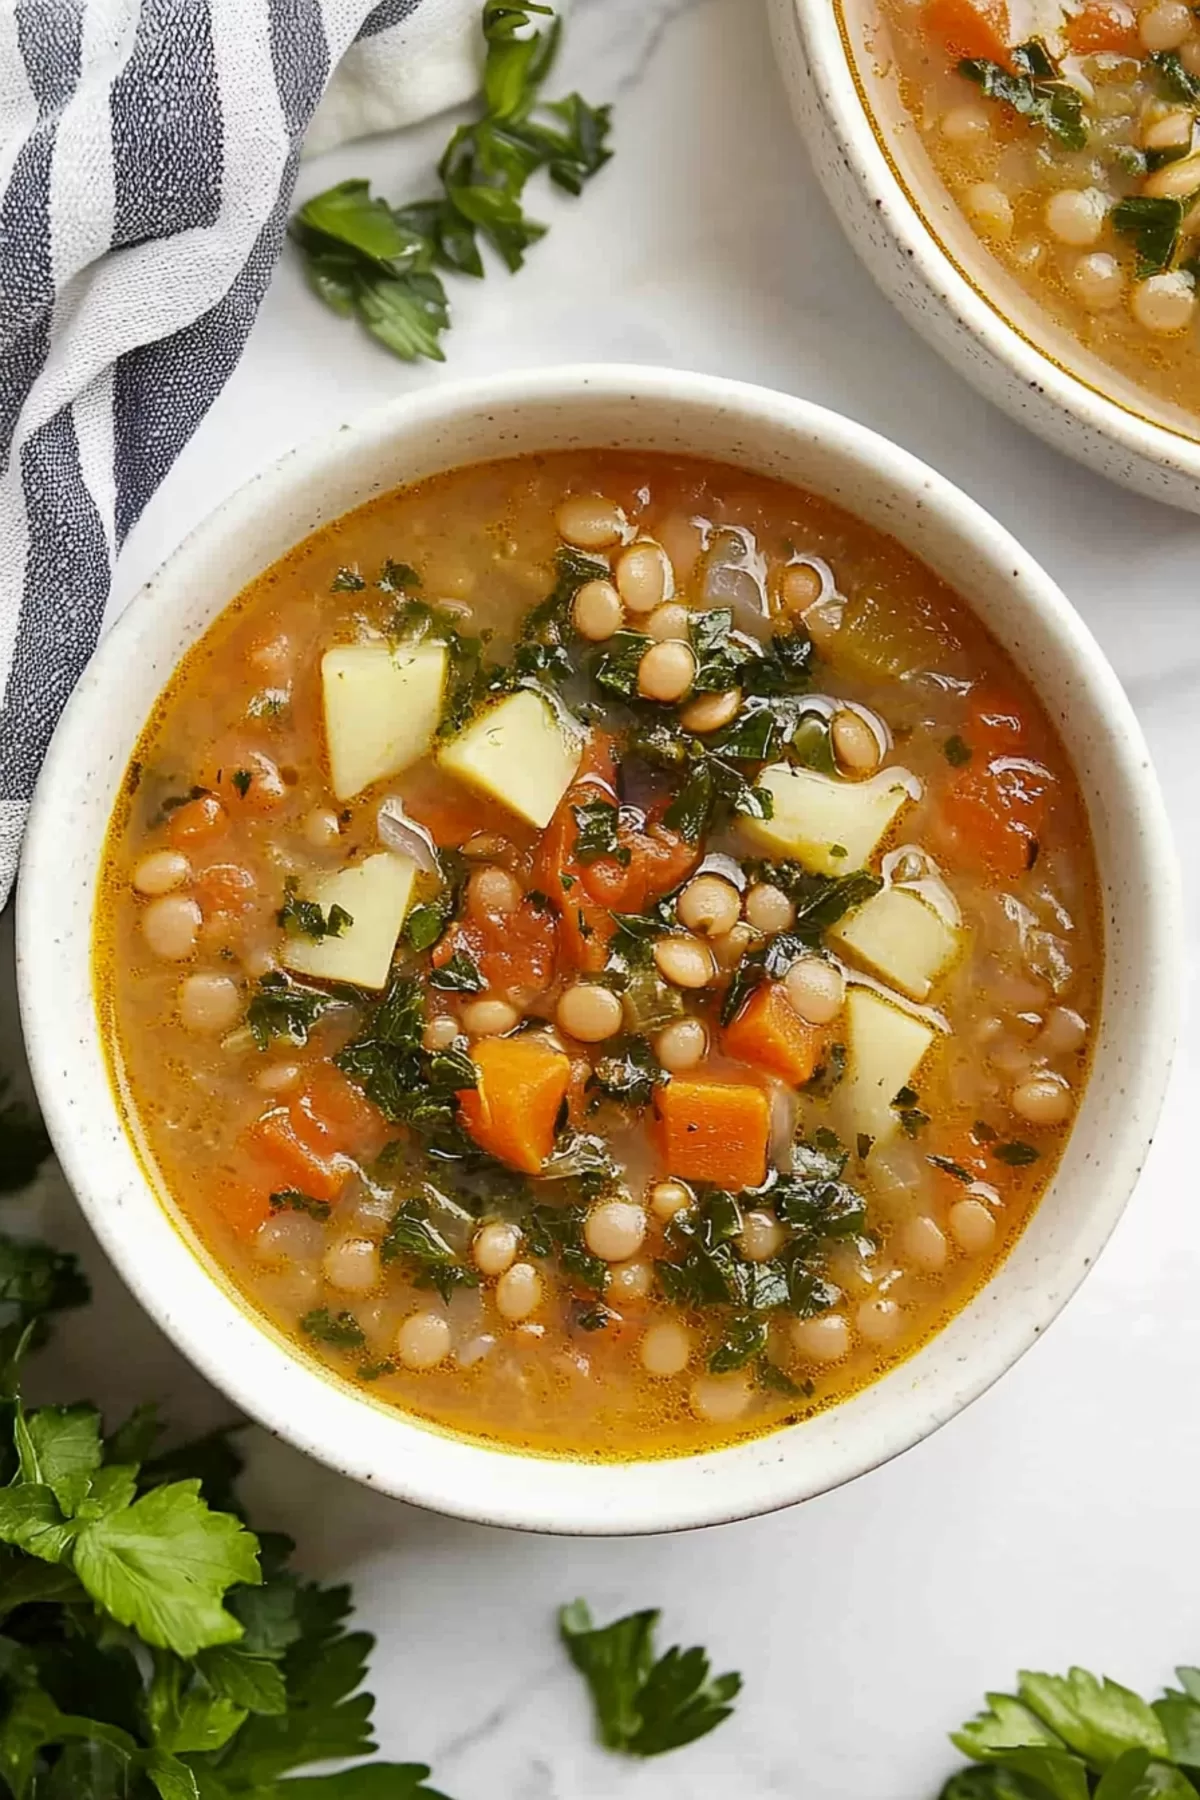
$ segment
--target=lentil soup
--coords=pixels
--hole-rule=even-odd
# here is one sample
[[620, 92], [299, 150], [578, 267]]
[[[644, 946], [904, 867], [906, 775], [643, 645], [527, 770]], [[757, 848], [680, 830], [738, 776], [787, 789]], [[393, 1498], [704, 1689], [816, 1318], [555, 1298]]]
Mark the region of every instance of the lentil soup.
[[[900, 99], [942, 184], [999, 267], [1076, 343], [1098, 360], [1099, 385], [1111, 370], [1115, 397], [1137, 406], [1140, 392], [1163, 404], [1163, 420], [1194, 435], [1200, 398], [1196, 280], [1200, 251], [1200, 22], [1185, 0], [880, 0], [880, 31], [872, 46], [875, 63], [897, 77]], [[995, 300], [1007, 306], [1002, 280], [990, 283]]]
[[253, 1310], [364, 1393], [451, 1430], [538, 1451], [614, 1459], [682, 1454], [764, 1432], [843, 1399], [919, 1346], [970, 1298], [1011, 1248], [1052, 1174], [1078, 1101], [1097, 1018], [1101, 948], [1095, 872], [1083, 805], [1060, 742], [1027, 683], [958, 597], [898, 545], [812, 495], [719, 464], [628, 452], [572, 452], [471, 466], [381, 498], [313, 535], [244, 591], [182, 663], [141, 739], [110, 834], [97, 909], [96, 990], [122, 1107], [152, 1179]]

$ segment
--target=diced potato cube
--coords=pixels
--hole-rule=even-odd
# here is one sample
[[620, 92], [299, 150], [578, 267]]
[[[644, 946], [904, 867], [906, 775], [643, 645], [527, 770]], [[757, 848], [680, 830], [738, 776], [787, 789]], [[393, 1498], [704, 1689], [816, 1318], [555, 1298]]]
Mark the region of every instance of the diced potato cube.
[[560, 719], [547, 701], [530, 690], [521, 689], [487, 710], [440, 751], [439, 765], [465, 783], [495, 799], [537, 828], [545, 828], [573, 779], [581, 758], [582, 734]]
[[288, 936], [281, 958], [287, 969], [319, 979], [343, 982], [378, 991], [387, 985], [395, 946], [411, 901], [418, 865], [410, 858], [384, 850], [308, 885], [300, 897], [315, 902], [328, 920], [332, 906], [340, 906], [353, 920], [339, 936], [327, 936], [318, 940], [300, 934]]
[[925, 1001], [936, 979], [959, 953], [961, 937], [922, 897], [901, 887], [885, 888], [832, 927], [826, 938], [852, 960], [915, 1000]]
[[900, 767], [884, 769], [867, 781], [848, 781], [804, 767], [780, 763], [764, 768], [756, 784], [772, 794], [773, 815], [768, 821], [742, 820], [747, 835], [771, 852], [798, 859], [811, 871], [829, 875], [843, 874], [862, 869], [900, 811], [921, 793], [919, 783], [910, 772]]
[[837, 1091], [837, 1101], [846, 1135], [851, 1143], [859, 1133], [868, 1135], [877, 1147], [892, 1137], [900, 1124], [892, 1103], [897, 1094], [910, 1083], [936, 1036], [930, 1026], [869, 989], [852, 985], [846, 1002], [847, 1064], [845, 1076]]
[[340, 800], [351, 798], [369, 785], [402, 771], [430, 751], [441, 712], [449, 656], [444, 644], [422, 644], [405, 648], [374, 640], [335, 646], [324, 654], [321, 664], [326, 738], [334, 795]]

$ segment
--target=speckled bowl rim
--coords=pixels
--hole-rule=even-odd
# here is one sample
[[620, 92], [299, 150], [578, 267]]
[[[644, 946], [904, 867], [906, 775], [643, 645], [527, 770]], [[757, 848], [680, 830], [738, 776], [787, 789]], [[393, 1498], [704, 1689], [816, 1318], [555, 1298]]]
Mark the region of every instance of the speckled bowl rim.
[[[1140, 730], [1122, 689], [1086, 627], [1045, 573], [984, 510], [916, 459], [862, 427], [797, 398], [708, 376], [643, 367], [559, 368], [444, 386], [395, 402], [290, 455], [241, 489], [187, 539], [109, 633], [67, 707], [44, 766], [30, 818], [18, 889], [17, 939], [20, 1004], [34, 1080], [63, 1169], [101, 1243], [141, 1304], [191, 1361], [253, 1419], [339, 1471], [400, 1498], [469, 1520], [536, 1530], [599, 1535], [667, 1531], [733, 1520], [786, 1506], [852, 1479], [925, 1437], [998, 1379], [1056, 1315], [1101, 1249], [1134, 1187], [1160, 1107], [1174, 1044], [1182, 937], [1177, 874], [1165, 813]], [[90, 933], [105, 829], [138, 734], [179, 657], [243, 583], [309, 530], [400, 481], [486, 457], [555, 448], [621, 445], [710, 455], [814, 488], [896, 536], [961, 588], [1032, 678], [1060, 729], [1086, 789], [1103, 879], [1107, 952], [1104, 1010], [1091, 1083], [1058, 1175], [1029, 1227], [995, 1277], [937, 1338], [855, 1397], [810, 1421], [728, 1449], [672, 1460], [613, 1464], [536, 1457], [451, 1435], [383, 1406], [310, 1362], [246, 1310], [192, 1247], [145, 1177], [111, 1095], [91, 983]]]
[[[769, 0], [778, 53], [788, 83], [802, 67], [817, 99], [822, 127], [832, 134], [836, 159], [861, 192], [863, 208], [895, 244], [896, 261], [887, 269], [860, 232], [850, 231], [851, 241], [884, 291], [901, 305], [908, 320], [980, 390], [1059, 449], [1138, 492], [1200, 512], [1200, 421], [1194, 433], [1154, 420], [1067, 367], [1023, 331], [960, 265], [912, 194], [864, 94], [849, 45], [843, 0]], [[798, 121], [813, 150], [816, 167], [828, 190], [833, 176], [813, 118], [798, 113]], [[925, 311], [910, 289], [918, 282], [934, 312]], [[1106, 452], [1116, 450], [1134, 461], [1117, 465]], [[940, 313], [952, 330], [937, 329], [932, 320]], [[974, 351], [963, 348], [962, 338], [974, 341]]]

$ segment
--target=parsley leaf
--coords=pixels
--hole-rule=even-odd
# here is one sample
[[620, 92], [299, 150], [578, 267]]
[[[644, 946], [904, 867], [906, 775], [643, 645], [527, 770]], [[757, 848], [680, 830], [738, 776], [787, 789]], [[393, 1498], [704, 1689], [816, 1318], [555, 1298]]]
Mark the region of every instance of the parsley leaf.
[[1002, 102], [1070, 150], [1084, 149], [1089, 139], [1080, 92], [1060, 79], [1058, 68], [1040, 40], [1033, 40], [1012, 50], [1012, 70], [986, 59], [969, 58], [959, 61], [958, 72], [979, 86], [987, 97]]
[[742, 1687], [740, 1674], [730, 1673], [711, 1679], [708, 1655], [699, 1647], [683, 1651], [676, 1646], [655, 1659], [654, 1633], [660, 1615], [656, 1609], [634, 1613], [603, 1627], [595, 1627], [587, 1604], [581, 1598], [559, 1610], [560, 1634], [572, 1661], [587, 1682], [592, 1697], [598, 1736], [607, 1748], [638, 1756], [652, 1756], [683, 1746], [709, 1733], [732, 1713], [732, 1703]]
[[483, 117], [456, 129], [438, 165], [440, 194], [396, 209], [372, 194], [366, 180], [347, 180], [308, 201], [293, 217], [289, 228], [314, 291], [334, 312], [355, 317], [398, 357], [444, 359], [439, 340], [451, 321], [441, 270], [479, 277], [485, 273], [477, 239], [486, 238], [513, 272], [546, 228], [526, 214], [521, 200], [529, 176], [544, 168], [556, 185], [575, 196], [608, 159], [609, 108], [590, 106], [574, 92], [558, 102], [540, 103], [540, 90], [555, 61], [561, 29], [558, 19], [543, 33], [525, 31], [533, 15], [549, 9], [508, 0], [485, 0], [482, 27], [486, 44]]

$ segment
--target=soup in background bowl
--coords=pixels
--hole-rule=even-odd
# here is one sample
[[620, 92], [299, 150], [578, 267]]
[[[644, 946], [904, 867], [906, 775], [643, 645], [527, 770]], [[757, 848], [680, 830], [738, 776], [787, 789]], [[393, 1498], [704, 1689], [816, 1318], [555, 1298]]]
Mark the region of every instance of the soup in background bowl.
[[[840, 0], [825, 8], [772, 0], [777, 48], [797, 116], [835, 210], [871, 272], [916, 327], [984, 392], [1060, 449], [1146, 494], [1196, 511], [1200, 506], [1200, 393], [1188, 192], [1192, 100], [1195, 22], [1188, 7], [1060, 0]], [[1178, 36], [1174, 50], [1154, 49], [1164, 34]]]
[[[35, 1073], [65, 1164], [102, 1236], [156, 1317], [251, 1411], [319, 1455], [395, 1492], [471, 1516], [564, 1529], [652, 1529], [760, 1510], [830, 1485], [931, 1428], [1016, 1355], [1079, 1278], [1124, 1200], [1154, 1111], [1167, 1055], [1173, 882], [1155, 796], [1121, 692], [1066, 604], [995, 525], [902, 453], [801, 403], [699, 378], [613, 371], [517, 379], [395, 410], [288, 464], [217, 516], [116, 629], [72, 703], [44, 776], [22, 879], [20, 973]], [[87, 1029], [68, 1047], [57, 1008], [95, 975]], [[106, 705], [106, 680], [132, 684], [144, 727]], [[95, 971], [74, 926], [92, 916]]]

